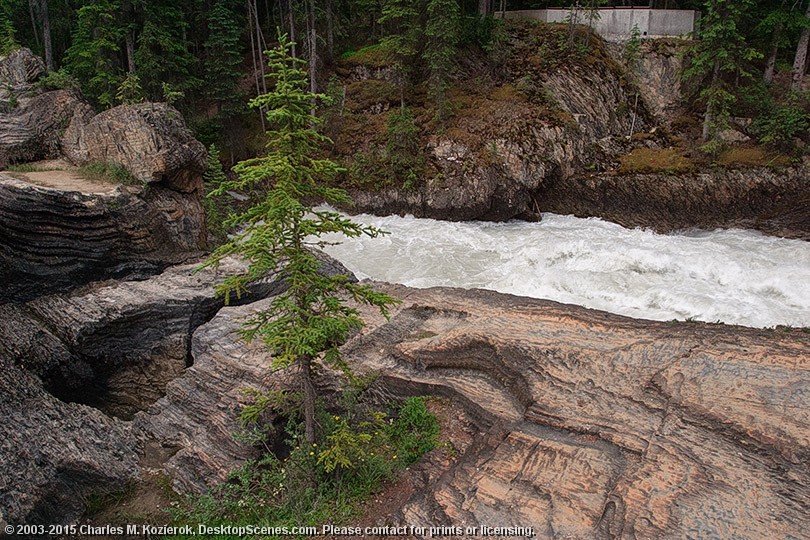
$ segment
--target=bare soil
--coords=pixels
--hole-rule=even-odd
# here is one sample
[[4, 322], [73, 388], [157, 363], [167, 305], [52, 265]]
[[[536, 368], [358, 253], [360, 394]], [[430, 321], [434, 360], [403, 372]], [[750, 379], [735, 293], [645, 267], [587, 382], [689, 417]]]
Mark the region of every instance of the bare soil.
[[80, 169], [63, 160], [48, 160], [31, 163], [30, 165], [40, 170], [28, 172], [3, 171], [4, 173], [29, 183], [64, 191], [75, 191], [83, 193], [110, 193], [116, 188], [117, 184], [100, 180], [86, 178], [80, 174]]

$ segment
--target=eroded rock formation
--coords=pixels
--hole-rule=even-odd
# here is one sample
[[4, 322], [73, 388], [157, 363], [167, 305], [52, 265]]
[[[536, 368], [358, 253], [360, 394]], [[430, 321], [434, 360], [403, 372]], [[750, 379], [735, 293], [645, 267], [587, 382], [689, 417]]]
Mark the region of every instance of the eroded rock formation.
[[0, 173], [0, 281], [4, 283], [5, 293], [0, 302], [20, 301], [51, 292], [62, 291], [94, 280], [131, 275], [150, 275], [172, 263], [178, 263], [200, 254], [205, 245], [205, 226], [198, 196], [185, 194], [157, 185], [144, 190], [121, 187], [102, 193], [81, 193], [76, 191], [38, 186]]
[[123, 490], [138, 474], [137, 442], [128, 426], [106, 416], [96, 409], [80, 404], [62, 402], [45, 391], [37, 377], [8, 358], [4, 349], [0, 354], [0, 429], [0, 513], [9, 524], [54, 524], [77, 518], [84, 510], [88, 496]]
[[58, 157], [60, 153], [61, 136], [76, 112], [86, 107], [75, 92], [64, 90], [45, 92], [36, 86], [37, 79], [46, 73], [44, 62], [27, 49], [21, 48], [0, 59], [0, 170], [13, 163], [33, 161]]
[[[412, 525], [531, 526], [539, 538], [803, 538], [810, 519], [810, 362], [810, 337], [800, 331], [780, 332], [694, 323], [664, 323], [635, 320], [567, 305], [488, 292], [444, 289], [417, 290], [388, 286], [388, 291], [404, 300], [388, 323], [369, 310], [369, 327], [343, 347], [345, 356], [356, 369], [381, 374], [372, 391], [386, 397], [425, 394], [444, 396], [460, 402], [480, 432], [471, 446], [404, 506], [396, 519]], [[258, 345], [246, 348], [232, 344], [241, 320], [258, 306], [226, 309], [194, 334], [195, 368], [169, 386], [169, 394], [138, 420], [145, 426], [160, 424], [166, 415], [176, 419], [175, 459], [168, 464], [180, 487], [195, 487], [188, 474], [214, 481], [253, 449], [235, 448], [228, 435], [236, 426], [233, 416], [241, 399], [232, 381], [265, 389], [284, 383], [285, 375], [269, 373], [269, 360]]]
[[113, 163], [125, 168], [140, 181], [149, 184], [157, 183], [173, 190], [186, 193], [201, 192], [202, 186], [200, 179], [205, 167], [205, 148], [190, 134], [179, 112], [165, 103], [144, 103], [116, 107], [93, 116], [91, 111], [75, 115], [64, 134], [62, 145], [65, 157], [79, 166], [90, 162]]
[[776, 169], [761, 167], [755, 168], [715, 170], [703, 173], [659, 174], [590, 174], [567, 178], [544, 184], [537, 192], [540, 209], [561, 214], [573, 214], [581, 217], [596, 216], [630, 227], [647, 227], [662, 232], [688, 228], [700, 228], [711, 229], [721, 227], [751, 228], [779, 236], [810, 240], [810, 196], [808, 192], [808, 179], [810, 175], [810, 161], [798, 167]]

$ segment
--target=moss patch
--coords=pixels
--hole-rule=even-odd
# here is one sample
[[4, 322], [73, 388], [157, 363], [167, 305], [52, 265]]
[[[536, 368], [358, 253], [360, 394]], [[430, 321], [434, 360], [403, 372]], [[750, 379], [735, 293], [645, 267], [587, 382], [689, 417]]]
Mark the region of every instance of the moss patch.
[[690, 172], [694, 167], [693, 162], [688, 158], [682, 155], [678, 149], [674, 148], [655, 149], [645, 148], [636, 148], [628, 154], [618, 157], [621, 164], [619, 171], [620, 174], [649, 173], [657, 173], [661, 172], [670, 173], [683, 173]]
[[721, 152], [716, 161], [721, 165], [729, 167], [743, 166], [766, 167], [786, 167], [791, 165], [791, 158], [784, 154], [762, 147], [732, 147]]

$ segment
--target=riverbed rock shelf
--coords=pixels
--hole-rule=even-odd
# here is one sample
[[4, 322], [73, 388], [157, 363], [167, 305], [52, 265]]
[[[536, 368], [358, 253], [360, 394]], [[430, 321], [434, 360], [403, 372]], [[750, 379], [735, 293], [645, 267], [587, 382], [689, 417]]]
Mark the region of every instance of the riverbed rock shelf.
[[[807, 398], [810, 385], [810, 337], [797, 330], [783, 333], [720, 325], [640, 321], [583, 308], [477, 290], [381, 288], [403, 300], [389, 322], [368, 310], [369, 327], [342, 348], [354, 369], [380, 374], [370, 392], [382, 400], [416, 394], [438, 395], [460, 403], [479, 433], [472, 445], [404, 506], [395, 518], [403, 524], [534, 526], [539, 538], [666, 538], [679, 537], [802, 538], [810, 516], [810, 403]], [[169, 386], [167, 396], [136, 418], [139, 436], [172, 447], [173, 457], [166, 461], [178, 488], [199, 490], [202, 482], [216, 480], [256, 449], [236, 445], [228, 435], [238, 427], [233, 415], [245, 398], [236, 391], [240, 384], [263, 390], [285, 384], [287, 375], [273, 372], [259, 345], [234, 344], [241, 321], [262, 304], [225, 309], [194, 334], [195, 367]], [[171, 442], [166, 433], [179, 433]]]

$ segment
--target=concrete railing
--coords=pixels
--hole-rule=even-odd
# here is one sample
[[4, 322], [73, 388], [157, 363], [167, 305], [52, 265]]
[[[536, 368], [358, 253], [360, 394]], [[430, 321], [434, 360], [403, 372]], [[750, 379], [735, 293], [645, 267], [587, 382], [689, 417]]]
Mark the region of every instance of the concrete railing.
[[[694, 31], [700, 13], [692, 10], [672, 10], [641, 8], [602, 8], [597, 10], [599, 16], [594, 18], [591, 26], [605, 39], [611, 41], [622, 41], [629, 38], [633, 27], [637, 24], [642, 37], [654, 38], [661, 37], [684, 37]], [[576, 10], [557, 8], [499, 12], [494, 16], [505, 18], [529, 18], [549, 22], [565, 22], [573, 15], [575, 23], [589, 25], [588, 12], [582, 9]]]

